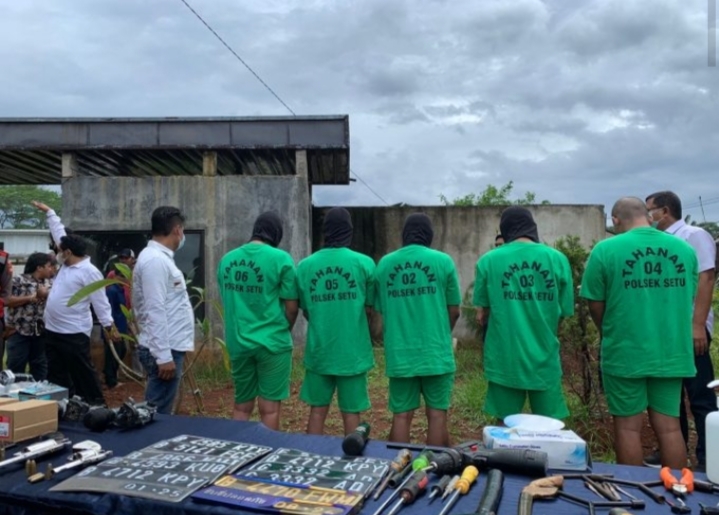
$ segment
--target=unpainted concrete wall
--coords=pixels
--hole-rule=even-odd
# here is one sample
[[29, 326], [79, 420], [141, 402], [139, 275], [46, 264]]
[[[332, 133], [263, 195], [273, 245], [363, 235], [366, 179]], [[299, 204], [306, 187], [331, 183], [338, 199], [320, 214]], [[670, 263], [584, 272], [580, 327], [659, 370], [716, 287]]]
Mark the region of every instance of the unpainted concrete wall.
[[[284, 234], [280, 247], [290, 252], [296, 262], [310, 253], [310, 203], [307, 179], [298, 176], [258, 177], [254, 176], [186, 177], [113, 177], [103, 178], [79, 176], [63, 180], [62, 186], [63, 220], [75, 230], [108, 231], [124, 231], [151, 230], [151, 212], [160, 205], [172, 205], [180, 208], [186, 216], [186, 228], [190, 230], [203, 230], [205, 235], [205, 274], [208, 296], [217, 299], [216, 271], [218, 262], [226, 252], [248, 241], [255, 218], [264, 211], [274, 210], [283, 218]], [[304, 339], [304, 320], [298, 320], [295, 335]], [[213, 320], [214, 334], [223, 334], [217, 320]]]
[[[401, 235], [405, 217], [416, 212], [426, 213], [432, 220], [435, 234], [432, 247], [448, 253], [452, 256], [457, 267], [463, 292], [467, 290], [474, 279], [475, 266], [479, 257], [493, 247], [495, 237], [499, 230], [499, 222], [503, 207], [396, 207], [346, 208], [351, 212], [355, 231], [352, 248], [368, 255], [377, 261], [386, 254], [401, 247]], [[529, 207], [538, 225], [540, 238], [547, 244], [552, 244], [557, 240], [567, 235], [578, 236], [583, 245], [589, 247], [595, 242], [605, 238], [605, 217], [603, 205], [539, 205]], [[330, 208], [315, 208], [313, 216], [313, 249], [321, 248], [323, 215]], [[471, 336], [464, 321], [460, 321], [455, 330], [455, 336], [459, 338]], [[380, 325], [375, 325], [373, 331], [375, 338], [381, 334]]]

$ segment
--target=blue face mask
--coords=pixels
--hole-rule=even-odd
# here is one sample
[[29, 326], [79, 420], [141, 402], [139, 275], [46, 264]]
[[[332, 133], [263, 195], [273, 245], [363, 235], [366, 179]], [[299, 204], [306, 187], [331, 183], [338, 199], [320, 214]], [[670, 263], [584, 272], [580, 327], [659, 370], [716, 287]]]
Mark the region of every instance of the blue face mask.
[[176, 252], [183, 248], [184, 245], [186, 240], [184, 233], [183, 233], [182, 237], [176, 250], [174, 251]]
[[658, 226], [659, 222], [657, 221], [653, 221], [652, 220], [651, 225], [654, 228], [658, 228]]

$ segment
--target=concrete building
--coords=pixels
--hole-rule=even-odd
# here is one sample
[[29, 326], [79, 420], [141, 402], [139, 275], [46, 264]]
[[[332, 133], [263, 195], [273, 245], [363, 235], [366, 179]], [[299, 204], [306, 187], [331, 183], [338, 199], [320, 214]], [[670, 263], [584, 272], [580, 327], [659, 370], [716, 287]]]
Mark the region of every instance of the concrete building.
[[[401, 235], [405, 218], [413, 212], [425, 212], [432, 220], [435, 234], [432, 247], [451, 255], [457, 267], [462, 290], [466, 294], [474, 280], [475, 267], [478, 257], [493, 248], [495, 237], [499, 229], [500, 218], [503, 207], [413, 206], [400, 205], [388, 207], [370, 207], [348, 208], [351, 213], [355, 230], [352, 248], [371, 256], [377, 261], [384, 255], [401, 247]], [[545, 243], [552, 245], [559, 239], [568, 236], [576, 236], [584, 247], [588, 248], [606, 237], [604, 208], [600, 205], [538, 205], [527, 207], [532, 211], [538, 225], [540, 238]], [[318, 249], [322, 244], [321, 228], [326, 208], [315, 208], [313, 218], [313, 248]], [[457, 338], [473, 337], [471, 331], [463, 319], [457, 326], [454, 333]], [[374, 323], [373, 336], [379, 338], [381, 331], [380, 323]]]
[[48, 230], [40, 229], [0, 229], [0, 246], [10, 253], [11, 259], [14, 263], [25, 263], [26, 258], [31, 254], [35, 252], [49, 252], [49, 234]]
[[147, 240], [151, 212], [155, 207], [168, 204], [180, 207], [187, 216], [187, 244], [176, 256], [179, 266], [199, 286], [206, 286], [209, 296], [216, 296], [215, 267], [222, 255], [249, 239], [254, 218], [265, 210], [276, 210], [285, 222], [285, 234], [281, 246], [299, 260], [311, 251], [311, 197], [313, 184], [349, 184], [349, 121], [348, 116], [260, 118], [66, 119], [0, 119], [0, 184], [62, 184], [63, 219], [67, 226], [89, 237], [94, 242], [93, 259], [100, 267], [120, 248], [129, 247], [139, 252]]

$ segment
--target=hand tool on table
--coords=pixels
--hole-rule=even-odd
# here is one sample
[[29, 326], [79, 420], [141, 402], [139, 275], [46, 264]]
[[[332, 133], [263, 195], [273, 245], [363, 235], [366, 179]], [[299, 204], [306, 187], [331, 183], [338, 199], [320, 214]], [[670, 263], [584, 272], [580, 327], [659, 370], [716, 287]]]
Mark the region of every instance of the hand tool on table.
[[401, 481], [405, 474], [405, 471], [411, 470], [410, 465], [412, 456], [410, 451], [405, 448], [399, 451], [397, 455], [390, 464], [390, 470], [385, 479], [375, 493], [373, 499], [377, 501], [384, 491], [390, 484], [393, 479]]
[[48, 464], [47, 468], [45, 473], [37, 473], [29, 474], [28, 481], [31, 483], [36, 483], [45, 479], [49, 480], [56, 475], [67, 470], [83, 467], [100, 462], [112, 456], [112, 451], [102, 449], [101, 445], [94, 441], [86, 440], [73, 446], [73, 453], [68, 459], [69, 462], [56, 468], [52, 467], [52, 463]]
[[694, 490], [700, 492], [714, 494], [719, 494], [719, 486], [707, 481], [702, 481], [695, 478], [694, 481]]
[[28, 470], [27, 462], [59, 452], [65, 449], [71, 442], [61, 434], [56, 434], [54, 437], [29, 445], [18, 452], [12, 457], [0, 462], [0, 469], [6, 466], [17, 463], [26, 462], [26, 470]]
[[535, 499], [548, 499], [555, 498], [562, 487], [564, 482], [563, 476], [552, 476], [544, 478], [538, 479], [530, 483], [521, 491], [518, 507], [518, 515], [531, 515], [533, 503]]
[[156, 406], [146, 401], [137, 403], [130, 397], [122, 406], [116, 409], [111, 409], [103, 407], [97, 407], [90, 409], [83, 418], [83, 422], [86, 427], [92, 431], [102, 432], [111, 427], [115, 426], [121, 429], [132, 429], [141, 427], [153, 421], [157, 410]]
[[426, 476], [426, 471], [429, 467], [429, 461], [432, 459], [433, 455], [431, 451], [422, 451], [419, 456], [412, 461], [411, 468], [414, 472], [405, 479], [385, 502], [375, 511], [373, 515], [380, 515], [384, 510], [394, 499], [405, 485], [421, 472], [423, 472]]
[[487, 482], [477, 509], [474, 514], [467, 515], [496, 515], [503, 493], [503, 486], [504, 476], [502, 472], [496, 469], [491, 469], [487, 475]]
[[360, 424], [355, 430], [344, 438], [342, 445], [343, 452], [348, 456], [358, 456], [362, 455], [364, 449], [369, 439], [370, 429], [370, 424], [365, 422]]
[[460, 472], [470, 464], [481, 470], [498, 469], [505, 473], [534, 477], [546, 477], [547, 465], [547, 453], [524, 449], [488, 449], [481, 447], [477, 447], [472, 452], [459, 448], [448, 448], [436, 453], [430, 463], [431, 471], [437, 475], [456, 474]]
[[603, 501], [595, 502], [561, 491], [564, 480], [563, 476], [552, 476], [552, 477], [535, 480], [523, 490], [520, 496], [520, 501], [518, 509], [518, 515], [530, 515], [534, 499], [551, 499], [558, 497], [577, 504], [587, 507], [590, 515], [596, 514], [596, 508], [620, 508], [645, 509], [645, 502], [636, 498], [628, 501]]
[[557, 491], [557, 497], [587, 507], [590, 515], [595, 515], [596, 511], [596, 508], [629, 508], [641, 510], [645, 509], [645, 502], [642, 500], [616, 501], [601, 501], [597, 502], [588, 500], [562, 491]]
[[621, 501], [621, 497], [617, 493], [613, 491], [609, 483], [601, 483], [596, 481], [589, 475], [584, 477], [584, 482], [585, 486], [592, 491], [605, 500], [612, 501]]
[[680, 481], [675, 477], [669, 467], [663, 467], [660, 471], [660, 478], [666, 490], [672, 493], [676, 500], [677, 504], [675, 505], [669, 501], [666, 502], [671, 506], [672, 513], [690, 513], [691, 509], [687, 507], [684, 500], [688, 494], [694, 491], [694, 479], [692, 471], [687, 468], [682, 469], [682, 475]]
[[466, 495], [470, 489], [472, 484], [475, 482], [479, 474], [479, 470], [473, 465], [469, 465], [463, 470], [459, 480], [456, 484], [453, 492], [449, 498], [446, 505], [442, 510], [439, 515], [447, 515], [459, 498], [460, 495]]
[[433, 485], [430, 489], [430, 494], [428, 498], [430, 505], [437, 496], [442, 496], [447, 489], [448, 486], [452, 480], [452, 475], [443, 475], [439, 482]]
[[451, 494], [460, 478], [460, 476], [459, 475], [455, 475], [451, 478], [450, 482], [445, 489], [442, 495], [442, 502]]
[[[650, 487], [661, 486], [661, 481], [642, 482], [627, 480], [611, 477], [603, 477], [595, 475], [588, 475], [592, 479], [604, 483], [610, 483], [614, 485], [619, 485], [636, 488], [656, 502], [658, 504], [664, 504], [666, 501], [665, 497], [660, 493], [655, 491]], [[634, 500], [637, 498], [624, 494], [626, 495]]]
[[400, 497], [390, 511], [388, 515], [396, 515], [401, 509], [404, 506], [412, 504], [425, 490], [429, 481], [429, 477], [425, 471], [421, 470], [412, 475], [410, 480], [404, 487], [400, 489], [399, 496]]
[[[390, 442], [385, 446], [389, 449], [408, 449], [411, 451], [417, 451], [419, 452], [427, 450], [435, 452], [443, 452], [451, 447], [428, 446], [424, 445], [401, 443], [394, 443]], [[483, 443], [478, 440], [473, 440], [471, 441], [466, 441], [452, 447], [451, 448], [463, 451], [471, 452], [483, 447]]]
[[699, 505], [700, 507], [700, 515], [719, 515], [719, 507], [716, 507], [706, 506], [700, 503]]

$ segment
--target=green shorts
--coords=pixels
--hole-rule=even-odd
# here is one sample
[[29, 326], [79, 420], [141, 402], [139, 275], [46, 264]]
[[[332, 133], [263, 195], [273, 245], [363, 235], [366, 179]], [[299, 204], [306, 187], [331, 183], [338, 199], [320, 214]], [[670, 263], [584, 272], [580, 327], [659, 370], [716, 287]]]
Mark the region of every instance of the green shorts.
[[510, 388], [493, 382], [489, 383], [484, 407], [484, 411], [493, 417], [501, 419], [513, 414], [522, 413], [527, 397], [529, 398], [530, 409], [533, 414], [541, 415], [558, 419], [563, 419], [569, 416], [569, 411], [566, 404], [561, 379], [545, 390], [530, 390]]
[[280, 401], [290, 397], [290, 380], [292, 365], [292, 349], [278, 354], [273, 354], [263, 347], [248, 352], [244, 352], [240, 355], [233, 357], [231, 362], [232, 374], [235, 390], [235, 403], [240, 404], [250, 401], [258, 397], [271, 401]]
[[368, 390], [367, 372], [351, 376], [338, 376], [317, 374], [313, 372], [306, 370], [300, 394], [300, 399], [312, 407], [324, 407], [330, 405], [336, 388], [339, 408], [342, 413], [358, 413], [368, 410], [371, 406]]
[[680, 413], [680, 403], [683, 378], [625, 378], [603, 373], [602, 378], [610, 414], [619, 417], [629, 417], [643, 413], [647, 408], [661, 414], [673, 417], [678, 417]]
[[394, 413], [403, 413], [417, 409], [420, 405], [420, 394], [423, 398], [427, 408], [439, 410], [448, 410], [454, 384], [454, 372], [440, 375], [401, 378], [389, 377], [389, 410]]

